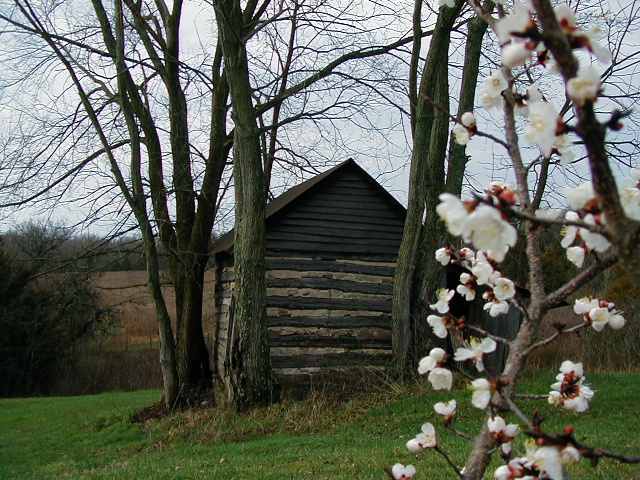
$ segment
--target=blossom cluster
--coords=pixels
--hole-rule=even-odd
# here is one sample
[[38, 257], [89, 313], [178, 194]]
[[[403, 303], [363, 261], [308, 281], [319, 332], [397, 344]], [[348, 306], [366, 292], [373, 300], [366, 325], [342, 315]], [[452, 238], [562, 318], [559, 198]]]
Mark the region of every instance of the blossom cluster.
[[552, 384], [548, 399], [549, 404], [562, 407], [580, 413], [587, 411], [589, 407], [589, 403], [594, 396], [594, 392], [590, 387], [585, 384], [585, 380], [582, 363], [577, 363], [567, 360], [560, 365], [560, 372], [556, 377], [556, 383]]
[[579, 451], [571, 445], [563, 446], [543, 446], [536, 448], [530, 446], [527, 450], [527, 454], [522, 457], [514, 458], [505, 465], [498, 467], [494, 473], [494, 480], [506, 480], [521, 479], [532, 480], [541, 479], [562, 480], [564, 477], [563, 471], [565, 465], [579, 461], [581, 457]]
[[588, 297], [584, 297], [575, 300], [574, 307], [574, 312], [578, 315], [582, 315], [585, 322], [592, 327], [595, 331], [600, 332], [608, 325], [612, 329], [617, 330], [623, 328], [626, 322], [624, 317], [621, 312], [615, 309], [615, 303]]
[[[468, 248], [464, 248], [457, 252], [448, 246], [436, 250], [435, 255], [436, 260], [444, 266], [454, 262], [466, 270], [459, 277], [460, 282], [455, 291], [468, 302], [475, 300], [479, 286], [484, 288], [483, 298], [486, 302], [484, 308], [493, 317], [507, 313], [509, 309], [508, 301], [515, 297], [516, 291], [513, 281], [505, 277], [496, 269], [497, 263], [490, 258], [486, 253], [481, 251], [475, 252]], [[447, 335], [447, 327], [457, 326], [457, 322], [449, 314], [449, 303], [453, 298], [455, 294], [454, 290], [441, 289], [437, 293], [437, 300], [435, 304], [430, 304], [431, 308], [444, 316], [431, 315], [426, 319], [437, 337], [444, 339]]]
[[[592, 251], [599, 253], [607, 252], [611, 245], [608, 239], [603, 235], [593, 231], [592, 227], [597, 228], [606, 226], [606, 219], [590, 182], [586, 182], [576, 187], [567, 189], [566, 196], [570, 210], [566, 212], [565, 219], [570, 224], [563, 229], [561, 245], [566, 249], [567, 258], [580, 269], [583, 265], [586, 254]], [[640, 222], [640, 169], [632, 169], [631, 174], [631, 184], [620, 189], [620, 200], [626, 216]], [[588, 225], [584, 227], [571, 224], [581, 222]]]
[[[445, 267], [453, 263], [460, 268], [459, 282], [455, 287], [438, 290], [436, 301], [429, 307], [434, 311], [426, 318], [435, 336], [444, 339], [455, 329], [464, 329], [464, 318], [455, 318], [449, 305], [456, 298], [471, 302], [482, 296], [485, 311], [493, 318], [508, 312], [511, 304], [521, 307], [513, 281], [500, 274], [499, 265], [517, 241], [517, 231], [510, 218], [530, 218], [527, 211], [520, 212], [517, 193], [505, 184], [495, 182], [484, 193], [466, 201], [447, 193], [442, 194], [436, 211], [452, 236], [461, 238], [467, 246], [461, 249], [448, 245], [435, 251], [435, 260]], [[493, 24], [501, 48], [502, 68], [494, 71], [485, 79], [479, 93], [480, 102], [487, 109], [502, 108], [507, 104], [514, 107], [514, 112], [525, 118], [524, 133], [527, 140], [547, 161], [555, 154], [560, 164], [575, 162], [570, 135], [582, 130], [563, 121], [556, 108], [540, 91], [546, 83], [538, 82], [523, 90], [521, 84], [524, 76], [510, 69], [536, 65], [554, 74], [562, 70], [543, 41], [550, 36], [543, 31], [529, 1], [495, 0], [503, 8], [512, 7]], [[512, 459], [512, 442], [519, 432], [519, 427], [496, 414], [508, 392], [501, 389], [512, 380], [505, 377], [473, 379], [470, 384], [472, 406], [487, 412], [486, 429], [507, 462], [494, 471], [495, 480], [526, 479], [563, 480], [565, 465], [581, 460], [581, 454], [569, 436], [560, 442], [542, 434], [529, 444], [524, 455]], [[568, 205], [563, 221], [548, 219], [551, 223], [563, 223], [561, 244], [569, 260], [579, 268], [583, 267], [587, 253], [605, 253], [612, 247], [602, 206], [590, 182], [565, 191]], [[586, 52], [579, 60], [577, 72], [569, 79], [564, 68], [566, 96], [578, 110], [595, 103], [602, 92], [601, 76], [590, 56], [604, 64], [611, 62], [611, 53], [599, 43], [602, 34], [596, 27], [586, 30], [580, 26], [571, 8], [561, 3], [554, 8], [556, 18], [570, 48]], [[441, 348], [434, 348], [419, 362], [418, 373], [426, 376], [434, 390], [452, 390], [454, 362], [471, 362], [478, 372], [483, 372], [485, 356], [497, 350], [496, 340], [515, 345], [505, 339], [487, 333], [485, 338], [467, 338], [462, 346], [449, 353]], [[594, 392], [586, 382], [582, 364], [565, 360], [547, 397], [549, 404], [580, 413], [589, 409]], [[577, 325], [575, 329], [589, 326], [599, 332], [606, 328], [619, 329], [625, 325], [625, 318], [612, 302], [596, 298], [575, 299], [574, 312], [583, 318], [585, 325]], [[617, 190], [627, 218], [640, 221], [640, 169], [632, 170], [631, 183]], [[467, 145], [475, 134], [494, 138], [480, 131], [473, 112], [465, 112], [457, 120], [451, 135], [457, 144]], [[410, 453], [418, 453], [431, 447], [439, 451], [434, 425], [425, 422], [420, 432], [406, 443]], [[433, 404], [434, 413], [442, 417], [445, 426], [450, 426], [456, 416], [457, 400]], [[411, 479], [415, 474], [415, 467], [398, 464], [393, 467], [393, 479]], [[439, 0], [441, 8], [460, 6], [453, 0]], [[509, 141], [500, 143], [510, 149], [514, 145]]]
[[510, 248], [514, 246], [517, 240], [517, 232], [514, 226], [507, 219], [500, 209], [514, 206], [516, 202], [515, 192], [507, 186], [499, 182], [493, 182], [483, 198], [465, 201], [452, 194], [444, 193], [439, 196], [440, 202], [436, 208], [436, 212], [445, 223], [449, 232], [455, 236], [461, 236], [465, 242], [473, 245], [476, 249], [484, 251], [493, 260], [501, 262]]
[[[563, 228], [561, 246], [566, 249], [567, 259], [579, 268], [583, 266], [584, 260], [587, 253], [593, 251], [600, 253], [606, 252], [612, 246], [605, 236], [587, 227], [580, 227], [570, 224]], [[606, 220], [601, 210], [591, 183], [584, 183], [576, 187], [567, 190], [566, 197], [571, 210], [566, 212], [565, 217], [566, 222], [581, 222], [592, 227], [601, 227], [606, 224]]]
[[519, 426], [516, 424], [507, 424], [504, 418], [497, 415], [488, 419], [487, 424], [488, 429], [496, 444], [500, 446], [502, 452], [506, 455], [510, 455], [512, 449], [511, 444], [512, 440], [519, 434]]

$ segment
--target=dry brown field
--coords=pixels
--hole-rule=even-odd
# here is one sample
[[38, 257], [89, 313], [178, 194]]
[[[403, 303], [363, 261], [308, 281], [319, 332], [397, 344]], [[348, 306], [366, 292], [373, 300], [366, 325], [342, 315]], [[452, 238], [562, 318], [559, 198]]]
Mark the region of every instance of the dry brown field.
[[[148, 348], [157, 348], [158, 334], [154, 306], [146, 284], [146, 271], [117, 271], [115, 272], [102, 272], [95, 275], [94, 284], [100, 296], [102, 306], [112, 308], [117, 315], [119, 326], [114, 335], [110, 338], [109, 343], [115, 348], [125, 349]], [[207, 342], [211, 341], [213, 333], [213, 271], [208, 271], [205, 277], [204, 325]], [[170, 314], [175, 323], [175, 296], [169, 282], [165, 278], [163, 291]]]

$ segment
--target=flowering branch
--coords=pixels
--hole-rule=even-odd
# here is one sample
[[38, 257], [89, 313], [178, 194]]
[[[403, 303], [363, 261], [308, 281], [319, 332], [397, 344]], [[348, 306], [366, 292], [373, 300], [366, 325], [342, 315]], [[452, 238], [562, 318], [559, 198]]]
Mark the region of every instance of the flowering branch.
[[470, 325], [465, 325], [465, 329], [469, 330], [489, 338], [497, 342], [505, 344], [509, 344], [509, 340], [505, 338], [491, 333], [486, 330], [476, 326]]
[[595, 467], [602, 457], [610, 459], [626, 464], [640, 464], [640, 456], [629, 456], [616, 453], [603, 449], [588, 446], [580, 442], [575, 437], [574, 429], [568, 426], [562, 434], [554, 435], [547, 434], [542, 431], [539, 423], [533, 425], [530, 431], [524, 431], [525, 434], [535, 439], [541, 444], [561, 447], [572, 446], [579, 452], [582, 457], [590, 459]]
[[574, 293], [592, 280], [597, 276], [618, 262], [618, 256], [611, 254], [603, 258], [599, 258], [597, 262], [581, 272], [575, 277], [559, 288], [547, 296], [544, 301], [544, 306], [545, 310], [561, 305], [565, 298]]
[[563, 334], [572, 333], [578, 331], [587, 326], [585, 322], [568, 327], [561, 325], [553, 325], [558, 329], [555, 333], [544, 339], [532, 344], [526, 349], [524, 350], [524, 354], [528, 355], [535, 350], [551, 343]]

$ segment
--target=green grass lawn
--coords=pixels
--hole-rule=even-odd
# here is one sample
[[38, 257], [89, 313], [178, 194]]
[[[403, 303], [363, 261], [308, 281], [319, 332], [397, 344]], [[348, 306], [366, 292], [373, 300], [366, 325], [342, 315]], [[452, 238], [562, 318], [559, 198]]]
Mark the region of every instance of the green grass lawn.
[[[91, 396], [0, 400], [0, 479], [90, 478], [122, 479], [385, 479], [382, 467], [398, 462], [416, 464], [419, 479], [455, 478], [435, 452], [429, 451], [417, 458], [405, 450], [404, 443], [417, 432], [424, 421], [438, 422], [432, 410], [434, 401], [450, 399], [451, 395], [436, 395], [421, 385], [407, 389], [395, 388], [345, 402], [338, 402], [318, 396], [302, 402], [289, 402], [238, 417], [227, 411], [217, 410], [187, 412], [142, 426], [129, 423], [130, 412], [157, 400], [158, 392], [113, 393]], [[594, 374], [588, 378], [596, 392], [591, 411], [582, 415], [553, 411], [542, 401], [520, 403], [529, 412], [535, 408], [548, 415], [547, 429], [558, 429], [567, 424], [574, 425], [578, 438], [587, 443], [629, 454], [640, 454], [640, 374]], [[624, 466], [604, 461], [595, 469], [584, 462], [570, 470], [574, 479], [623, 479], [640, 478], [640, 466]], [[476, 430], [480, 422], [479, 412], [470, 406], [469, 393], [461, 389], [452, 394], [459, 402], [458, 429], [470, 432]], [[468, 447], [465, 442], [440, 429], [440, 442], [457, 463], [462, 463]], [[526, 381], [527, 393], [547, 393], [553, 374]]]

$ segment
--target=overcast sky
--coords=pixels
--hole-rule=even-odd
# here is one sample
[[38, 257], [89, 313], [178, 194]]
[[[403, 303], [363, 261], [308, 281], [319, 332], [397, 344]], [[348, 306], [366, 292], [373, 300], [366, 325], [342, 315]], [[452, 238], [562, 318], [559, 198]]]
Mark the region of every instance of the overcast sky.
[[[309, 124], [299, 124], [286, 131], [291, 145], [303, 150], [310, 144], [317, 147], [318, 164], [337, 162], [352, 157], [405, 205], [408, 183], [408, 163], [411, 148], [408, 136], [408, 119], [399, 113], [398, 108], [378, 99], [367, 111], [368, 128], [361, 128], [363, 120], [357, 117], [335, 120], [333, 126], [321, 134]], [[182, 19], [182, 43], [183, 59], [195, 64], [212, 55], [215, 36], [215, 22], [211, 7], [199, 1], [187, 1]], [[491, 180], [513, 180], [502, 147], [484, 139], [474, 138], [466, 148], [471, 160], [467, 168], [467, 178], [470, 188], [480, 188]], [[0, 90], [0, 120], [4, 119], [7, 125], [16, 118], [14, 106], [19, 104], [24, 111], [26, 102], [37, 96], [44, 103], [53, 90], [67, 84], [60, 78], [43, 79], [37, 92], [17, 92], [5, 87]], [[87, 205], [65, 206], [60, 208], [24, 209], [19, 212], [0, 216], [0, 228], [6, 229], [14, 223], [33, 218], [48, 219], [65, 223], [75, 223], [84, 217]], [[410, 31], [411, 1], [393, 5], [395, 16], [380, 15], [372, 25], [373, 34], [381, 43], [395, 40]], [[585, 174], [584, 161], [569, 167], [555, 168], [550, 190], [555, 193], [564, 186], [577, 181]], [[451, 51], [451, 111], [456, 112], [456, 100], [462, 56], [460, 39], [453, 39]], [[481, 109], [475, 109], [480, 128], [500, 135], [501, 112], [487, 112]], [[279, 191], [303, 179], [288, 172], [279, 171], [273, 183]], [[635, 65], [624, 70], [624, 79], [617, 78], [616, 82], [623, 83], [634, 90], [640, 85]], [[558, 84], [552, 80], [542, 85], [549, 99], [560, 106], [562, 99], [552, 93]], [[94, 233], [103, 233], [111, 227], [109, 218], [87, 228]], [[637, 30], [630, 33], [625, 51], [637, 51]], [[616, 12], [623, 11], [623, 7], [629, 8], [629, 3], [612, 0], [608, 5]], [[82, 188], [92, 189], [91, 178], [73, 186], [78, 190], [76, 197], [81, 197]], [[407, 100], [397, 92], [395, 100], [408, 110]], [[527, 148], [524, 155], [529, 159], [536, 158], [535, 148]], [[636, 135], [638, 130], [620, 133], [619, 138]], [[429, 24], [434, 19], [425, 8], [425, 23]], [[219, 228], [228, 229], [231, 221], [230, 217]], [[6, 12], [7, 0], [0, 0], [0, 7]], [[492, 58], [489, 53], [482, 61], [486, 66]], [[0, 73], [4, 85], [10, 73]], [[429, 41], [423, 42], [423, 55], [427, 51]], [[624, 169], [618, 169], [618, 176], [625, 177]], [[260, 49], [259, 38], [252, 48]], [[399, 76], [406, 75], [406, 70], [397, 72]], [[579, 158], [581, 148], [577, 145], [576, 152]], [[489, 67], [485, 67], [483, 74], [487, 74]], [[313, 174], [307, 172], [305, 179]], [[406, 54], [399, 55], [406, 60]], [[201, 121], [194, 116], [194, 122]], [[555, 201], [552, 194], [550, 200]]]

